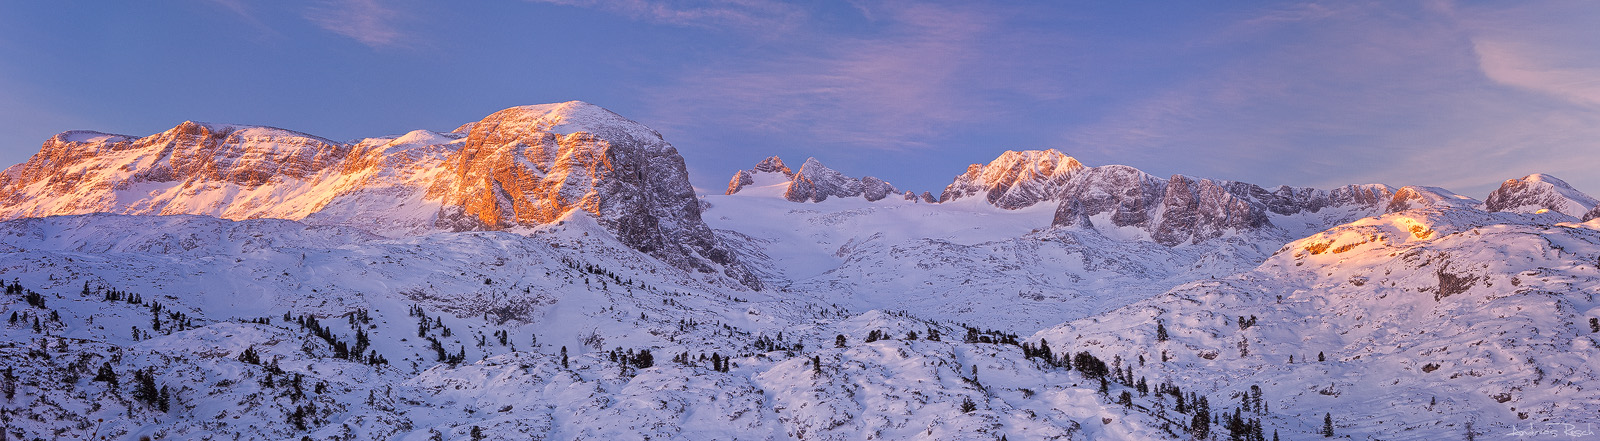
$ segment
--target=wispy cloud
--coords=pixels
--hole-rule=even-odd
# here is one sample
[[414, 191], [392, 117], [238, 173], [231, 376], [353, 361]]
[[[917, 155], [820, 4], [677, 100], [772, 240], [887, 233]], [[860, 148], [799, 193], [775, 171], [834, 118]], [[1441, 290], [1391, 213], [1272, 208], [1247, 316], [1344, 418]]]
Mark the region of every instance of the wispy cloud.
[[767, 0], [529, 0], [536, 2], [591, 8], [623, 15], [634, 19], [675, 25], [714, 28], [731, 28], [751, 30], [774, 31], [791, 29], [806, 17], [805, 10], [786, 2]]
[[[834, 144], [868, 148], [899, 149], [924, 147], [929, 139], [955, 125], [971, 125], [996, 115], [999, 105], [984, 95], [999, 89], [1018, 92], [1040, 83], [1017, 79], [1015, 72], [996, 68], [1007, 61], [1000, 59], [1014, 55], [997, 31], [1003, 21], [993, 8], [969, 8], [925, 3], [856, 4], [874, 31], [859, 35], [818, 37], [768, 53], [765, 57], [718, 63], [687, 73], [676, 86], [655, 93], [660, 122], [670, 125], [694, 125], [713, 118], [729, 126], [822, 144]], [[1044, 93], [1036, 89], [1018, 93]]]
[[[1473, 46], [1483, 72], [1488, 78], [1499, 83], [1545, 94], [1590, 106], [1600, 106], [1600, 65], [1593, 65], [1592, 60], [1563, 57], [1559, 54], [1542, 53], [1536, 48], [1531, 48], [1513, 43], [1484, 38], [1474, 40]], [[1550, 60], [1551, 55], [1565, 59]]]
[[1593, 26], [1600, 17], [1600, 4], [1589, 2], [1552, 2], [1536, 4], [1518, 4], [1512, 7], [1493, 8], [1479, 7], [1454, 10], [1470, 33], [1479, 68], [1487, 78], [1500, 84], [1557, 98], [1591, 107], [1600, 107], [1600, 29]]
[[405, 46], [405, 36], [400, 30], [398, 22], [405, 17], [399, 10], [385, 5], [377, 0], [329, 0], [308, 10], [305, 17], [322, 28], [356, 40], [361, 43], [374, 48], [386, 48]]
[[276, 36], [276, 32], [257, 16], [257, 12], [248, 5], [245, 0], [209, 0], [209, 2], [231, 13], [237, 18], [256, 30], [263, 36]]

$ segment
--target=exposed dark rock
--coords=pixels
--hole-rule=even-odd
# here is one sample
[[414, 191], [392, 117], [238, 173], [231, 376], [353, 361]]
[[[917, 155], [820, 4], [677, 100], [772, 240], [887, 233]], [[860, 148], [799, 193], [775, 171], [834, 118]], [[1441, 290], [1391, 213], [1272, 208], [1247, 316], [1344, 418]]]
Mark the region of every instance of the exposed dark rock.
[[892, 185], [885, 181], [871, 176], [861, 177], [862, 196], [868, 201], [877, 201], [886, 198], [889, 194], [893, 194], [896, 190]]

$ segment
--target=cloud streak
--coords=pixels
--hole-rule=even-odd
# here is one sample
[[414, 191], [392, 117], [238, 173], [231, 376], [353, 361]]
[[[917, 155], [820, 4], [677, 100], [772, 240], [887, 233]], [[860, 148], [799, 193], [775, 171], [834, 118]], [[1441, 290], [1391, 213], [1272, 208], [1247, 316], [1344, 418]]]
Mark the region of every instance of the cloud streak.
[[704, 121], [716, 120], [726, 126], [801, 140], [811, 145], [827, 144], [876, 149], [901, 150], [929, 147], [928, 142], [955, 127], [980, 123], [1006, 111], [990, 95], [998, 92], [1018, 94], [1044, 93], [1050, 89], [997, 66], [1015, 62], [1004, 58], [1016, 54], [1009, 49], [1017, 44], [1002, 32], [1004, 17], [994, 11], [928, 3], [857, 4], [872, 31], [861, 35], [814, 38], [801, 36], [795, 47], [783, 47], [755, 58], [713, 64], [683, 74], [677, 85], [653, 92], [658, 121], [675, 126], [704, 126]]
[[400, 31], [398, 23], [404, 16], [398, 9], [389, 7], [376, 0], [331, 0], [309, 9], [305, 14], [305, 18], [326, 30], [345, 36], [373, 48], [386, 48], [403, 47], [406, 43], [405, 34]]
[[1469, 32], [1480, 70], [1487, 78], [1500, 84], [1561, 99], [1592, 108], [1600, 107], [1600, 30], [1592, 26], [1600, 17], [1600, 5], [1587, 2], [1554, 2], [1542, 7], [1523, 5], [1507, 8], [1465, 8], [1455, 11]]
[[785, 2], [766, 0], [528, 0], [535, 2], [589, 8], [622, 15], [632, 19], [673, 25], [712, 28], [727, 28], [768, 32], [791, 29], [806, 17], [805, 10]]

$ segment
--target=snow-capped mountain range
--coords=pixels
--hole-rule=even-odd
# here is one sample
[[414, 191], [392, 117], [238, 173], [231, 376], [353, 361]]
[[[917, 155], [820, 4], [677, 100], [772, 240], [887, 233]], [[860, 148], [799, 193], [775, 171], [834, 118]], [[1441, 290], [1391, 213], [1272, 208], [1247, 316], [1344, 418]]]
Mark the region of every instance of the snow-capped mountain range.
[[794, 170], [775, 156], [733, 174], [725, 194], [695, 195], [677, 150], [653, 130], [597, 106], [572, 102], [510, 108], [445, 133], [422, 130], [343, 143], [278, 128], [188, 122], [146, 138], [73, 130], [47, 140], [37, 155], [0, 173], [0, 314], [10, 319], [0, 330], [0, 431], [6, 439], [686, 439], [1123, 439], [1266, 438], [1427, 439], [1515, 436], [1537, 430], [1584, 430], [1599, 410], [1600, 224], [1596, 200], [1547, 174], [1509, 180], [1481, 202], [1437, 187], [1360, 184], [1328, 189], [1276, 187], [1181, 175], [1159, 178], [1120, 164], [1091, 166], [1054, 150], [1010, 151], [959, 174], [938, 196], [904, 190], [876, 177], [851, 178], [810, 157]]

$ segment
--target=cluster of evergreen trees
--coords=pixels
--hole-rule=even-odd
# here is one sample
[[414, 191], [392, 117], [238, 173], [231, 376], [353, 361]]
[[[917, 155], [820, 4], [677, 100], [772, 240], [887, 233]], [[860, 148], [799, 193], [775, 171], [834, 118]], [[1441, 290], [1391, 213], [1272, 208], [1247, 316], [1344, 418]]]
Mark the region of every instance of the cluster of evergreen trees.
[[709, 357], [703, 353], [699, 354], [697, 358], [691, 357], [689, 353], [685, 352], [673, 357], [673, 361], [682, 365], [699, 367], [709, 363], [712, 370], [719, 372], [728, 372], [730, 368], [731, 356], [724, 356], [719, 353], [713, 352]]
[[[91, 289], [89, 283], [85, 280], [81, 293], [84, 297], [91, 297], [98, 294], [103, 301], [110, 302], [123, 302], [133, 305], [146, 306], [151, 316], [151, 331], [160, 333], [167, 334], [196, 328], [192, 318], [182, 311], [167, 310], [161, 303], [154, 301], [146, 303], [141, 294], [128, 292], [110, 288], [100, 287]], [[135, 340], [141, 340], [141, 334], [145, 334], [143, 338], [148, 338], [148, 334], [134, 328], [133, 335]]]
[[[168, 412], [173, 399], [169, 387], [157, 384], [153, 368], [134, 370], [133, 376], [131, 396], [134, 400], [160, 412]], [[117, 374], [109, 362], [104, 362], [91, 381], [107, 383], [108, 388], [114, 390], [118, 389], [121, 383]], [[14, 375], [8, 366], [6, 373], [7, 384], [12, 383], [11, 379]], [[11, 398], [11, 390], [7, 390], [7, 399]]]
[[134, 370], [132, 398], [162, 412], [168, 412], [170, 408], [171, 396], [168, 386], [162, 385], [158, 388], [152, 368]]
[[[354, 330], [354, 345], [339, 339], [329, 326], [323, 325], [316, 317], [308, 315], [295, 316], [286, 311], [282, 319], [286, 322], [297, 324], [323, 340], [331, 346], [336, 358], [376, 365], [388, 364], [386, 358], [374, 351], [369, 351], [370, 345], [370, 336], [358, 325], [366, 323], [356, 319], [357, 314], [352, 314], [350, 320]], [[365, 316], [364, 310], [361, 310], [360, 316]]]
[[42, 321], [38, 315], [31, 311], [23, 310], [25, 311], [13, 311], [8, 320], [8, 325], [14, 325], [20, 322], [25, 324], [31, 321], [31, 328], [34, 333], [44, 333], [47, 325], [53, 323], [58, 325], [61, 324], [59, 312], [51, 310], [48, 316]]
[[623, 348], [618, 347], [609, 352], [609, 357], [612, 363], [618, 363], [638, 369], [645, 369], [654, 366], [654, 360], [653, 356], [648, 349], [641, 349], [637, 351], [633, 349], [627, 349], [624, 353]]
[[[263, 367], [263, 375], [258, 384], [264, 389], [280, 390], [276, 396], [289, 398], [296, 408], [288, 415], [288, 421], [298, 430], [304, 431], [311, 427], [327, 424], [314, 401], [308, 399], [304, 373], [288, 373], [282, 370], [275, 359], [263, 363], [258, 351], [251, 346], [238, 355], [237, 359], [242, 362]], [[312, 393], [320, 395], [326, 393], [329, 387], [328, 382], [319, 380], [312, 387]], [[299, 404], [303, 400], [307, 401], [303, 404]]]
[[163, 329], [162, 315], [165, 309], [159, 302], [152, 301], [148, 306], [152, 317], [151, 330], [168, 334], [172, 332], [179, 332], [194, 328], [192, 319], [184, 313], [180, 311], [165, 311], [168, 318], [167, 329]]
[[758, 336], [752, 345], [759, 351], [794, 351], [796, 352], [804, 350], [804, 344], [797, 342], [789, 342], [785, 341], [783, 333], [779, 332], [775, 338], [764, 335]]
[[441, 337], [449, 337], [453, 335], [452, 329], [444, 325], [442, 319], [437, 317], [429, 317], [424, 309], [414, 304], [409, 311], [409, 315], [418, 318], [418, 337], [428, 340], [430, 344], [430, 349], [435, 350], [436, 361], [448, 363], [454, 365], [464, 362], [465, 356], [465, 345], [461, 346], [456, 353], [452, 354], [447, 352], [443, 344], [437, 337], [430, 335], [430, 331], [437, 329]]
[[966, 326], [966, 334], [963, 340], [964, 343], [983, 343], [1006, 344], [1015, 346], [1019, 346], [1017, 335], [994, 330], [990, 329], [981, 331], [974, 327]]
[[[48, 312], [48, 314], [27, 310], [12, 312], [7, 320], [8, 325], [15, 325], [20, 322], [25, 326], [30, 322], [33, 333], [44, 333], [50, 324], [61, 324], [59, 312], [47, 308], [44, 296], [29, 289], [24, 288], [15, 278], [11, 284], [6, 284], [0, 280], [0, 286], [4, 286], [5, 293], [15, 295], [21, 295], [24, 301], [29, 307], [38, 309]], [[41, 314], [43, 314], [43, 319], [41, 322]]]

